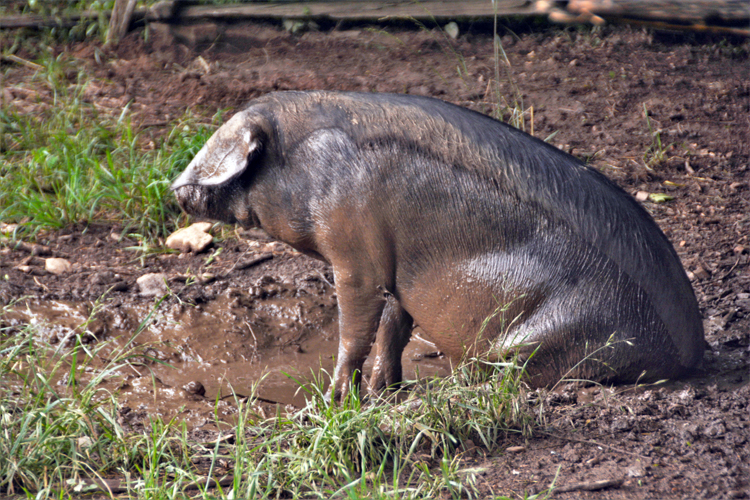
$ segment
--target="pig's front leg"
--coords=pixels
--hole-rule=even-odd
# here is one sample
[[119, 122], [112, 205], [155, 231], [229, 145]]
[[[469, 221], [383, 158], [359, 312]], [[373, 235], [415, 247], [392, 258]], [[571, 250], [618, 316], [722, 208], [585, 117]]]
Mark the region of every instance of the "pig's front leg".
[[333, 390], [329, 392], [334, 401], [341, 400], [351, 390], [358, 390], [360, 386], [362, 366], [374, 343], [385, 302], [377, 284], [371, 280], [334, 270], [339, 312], [339, 343], [338, 356], [333, 379]]

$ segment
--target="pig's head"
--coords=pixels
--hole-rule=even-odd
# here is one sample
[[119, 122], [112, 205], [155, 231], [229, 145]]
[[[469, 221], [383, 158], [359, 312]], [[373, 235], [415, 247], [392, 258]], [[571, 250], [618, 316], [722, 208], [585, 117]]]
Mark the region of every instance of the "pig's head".
[[245, 226], [257, 226], [257, 218], [251, 209], [247, 200], [248, 188], [264, 156], [264, 149], [270, 135], [270, 127], [260, 114], [247, 110], [237, 114], [213, 134], [184, 171], [173, 183], [171, 187], [182, 209], [191, 215], [208, 218], [228, 223], [238, 222]]

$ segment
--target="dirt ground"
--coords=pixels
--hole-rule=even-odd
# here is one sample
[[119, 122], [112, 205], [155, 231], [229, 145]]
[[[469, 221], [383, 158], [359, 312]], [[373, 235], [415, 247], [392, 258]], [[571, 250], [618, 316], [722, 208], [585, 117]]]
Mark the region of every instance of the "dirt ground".
[[[544, 397], [544, 424], [530, 440], [510, 433], [494, 452], [467, 446], [465, 466], [482, 468], [478, 481], [481, 491], [520, 497], [556, 485], [573, 491], [555, 493], [558, 498], [750, 498], [750, 42], [648, 32], [634, 28], [502, 30], [499, 35], [509, 63], [499, 66], [499, 95], [490, 84], [496, 77], [492, 33], [474, 29], [452, 40], [438, 31], [359, 27], [292, 34], [271, 25], [200, 25], [171, 31], [167, 25], [134, 31], [114, 50], [93, 42], [56, 47], [95, 77], [83, 95], [102, 112], [117, 114], [128, 103], [144, 142], [160, 140], [170, 123], [190, 108], [208, 118], [218, 109], [233, 109], [271, 90], [339, 89], [429, 95], [490, 114], [505, 104], [522, 103], [526, 131], [588, 161], [641, 200], [676, 248], [694, 286], [706, 327], [705, 361], [700, 373], [691, 378], [648, 387], [560, 388]], [[49, 340], [62, 343], [104, 295], [103, 306], [88, 327], [92, 342], [132, 331], [154, 305], [154, 298], [141, 295], [136, 279], [147, 273], [165, 273], [171, 292], [138, 343], [152, 345], [150, 355], [175, 367], [154, 366], [158, 378], [134, 370], [120, 386], [122, 422], [136, 428], [148, 413], [179, 414], [196, 428], [210, 428], [216, 394], [231, 385], [239, 394], [248, 391], [266, 366], [276, 368], [259, 393], [270, 402], [300, 404], [282, 370], [303, 378], [312, 366], [329, 369], [338, 338], [331, 270], [254, 231], [225, 231], [205, 253], [139, 255], [126, 229], [118, 226], [75, 227], [42, 235], [36, 243], [0, 250], [0, 303], [28, 297], [2, 320], [8, 325], [47, 320]], [[33, 69], [0, 61], [3, 99], [29, 113], [52, 98], [48, 90], [31, 80]], [[417, 340], [406, 354], [407, 374], [445, 373], [447, 368], [429, 342]], [[45, 258], [62, 257], [73, 263], [72, 271], [58, 276], [45, 271]], [[220, 402], [224, 415], [232, 415], [231, 397]], [[648, 194], [669, 194], [670, 200], [657, 204]]]

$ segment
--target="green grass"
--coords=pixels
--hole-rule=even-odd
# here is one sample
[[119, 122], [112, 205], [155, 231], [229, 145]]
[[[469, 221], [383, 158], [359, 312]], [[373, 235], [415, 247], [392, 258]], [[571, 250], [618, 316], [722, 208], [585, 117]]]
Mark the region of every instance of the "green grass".
[[130, 231], [153, 238], [165, 235], [172, 231], [181, 214], [172, 196], [168, 192], [171, 179], [184, 168], [214, 130], [215, 126], [199, 124], [197, 118], [188, 114], [173, 124], [170, 131], [154, 149], [146, 150], [139, 135], [131, 124], [128, 105], [119, 116], [110, 116], [99, 112], [82, 98], [87, 82], [83, 74], [79, 73], [74, 85], [67, 85], [64, 74], [71, 69], [63, 57], [48, 56], [40, 62], [44, 69], [37, 72], [35, 83], [54, 90], [52, 102], [39, 102], [37, 112], [31, 114], [19, 112], [8, 106], [0, 108], [0, 162], [3, 178], [3, 188], [0, 192], [0, 221], [21, 223], [31, 231], [99, 222], [115, 222], [124, 224]]
[[[12, 494], [19, 493], [46, 498], [56, 495], [55, 489], [74, 488], [81, 477], [92, 477], [131, 464], [141, 452], [137, 447], [133, 448], [118, 423], [115, 395], [100, 388], [102, 381], [118, 373], [120, 369], [135, 361], [144, 359], [142, 354], [138, 358], [132, 347], [133, 340], [149, 320], [150, 315], [124, 347], [112, 349], [109, 342], [88, 343], [87, 321], [56, 346], [43, 339], [36, 328], [28, 325], [18, 328], [5, 327], [0, 330], [0, 440], [0, 493]], [[96, 304], [91, 320], [100, 306]]]
[[457, 368], [451, 376], [414, 387], [399, 403], [393, 398], [364, 401], [353, 393], [337, 405], [325, 400], [322, 381], [308, 390], [309, 406], [294, 414], [261, 419], [252, 400], [236, 398], [237, 420], [230, 426], [216, 419], [222, 438], [205, 444], [190, 439], [185, 423], [152, 417], [143, 433], [128, 434], [119, 424], [117, 394], [102, 390], [102, 380], [117, 379], [128, 365], [142, 363], [144, 346], [136, 347], [138, 334], [148, 322], [148, 317], [121, 348], [114, 349], [108, 342], [86, 343], [86, 323], [58, 345], [48, 344], [32, 326], [0, 329], [0, 454], [7, 459], [0, 463], [0, 494], [20, 494], [30, 498], [70, 498], [93, 489], [96, 478], [115, 478], [130, 497], [149, 499], [183, 498], [187, 495], [214, 498], [431, 498], [479, 498], [479, 468], [467, 467], [461, 459], [462, 445], [470, 440], [488, 453], [496, 449], [508, 433], [529, 433], [533, 422], [520, 381], [521, 372], [513, 363], [489, 364], [472, 361]]
[[660, 166], [665, 163], [668, 158], [667, 154], [672, 145], [663, 145], [661, 137], [661, 132], [659, 129], [655, 129], [651, 121], [649, 113], [645, 103], [643, 105], [643, 113], [647, 122], [648, 133], [651, 138], [651, 144], [644, 153], [643, 159], [647, 169], [652, 169]]

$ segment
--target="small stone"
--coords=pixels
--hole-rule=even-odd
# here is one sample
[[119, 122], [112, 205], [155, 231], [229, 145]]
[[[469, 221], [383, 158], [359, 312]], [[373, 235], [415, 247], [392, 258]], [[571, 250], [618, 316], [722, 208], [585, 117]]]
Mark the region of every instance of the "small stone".
[[527, 449], [523, 446], [513, 446], [506, 448], [506, 452], [511, 453], [520, 453], [526, 450]]
[[627, 468], [627, 474], [629, 477], [638, 478], [645, 476], [646, 472], [644, 467], [640, 460], [636, 460], [634, 464]]
[[693, 273], [696, 278], [703, 280], [710, 278], [710, 276], [709, 272], [702, 267], [698, 266], [696, 269]]
[[644, 202], [648, 200], [649, 198], [650, 193], [649, 193], [645, 191], [638, 191], [635, 196], [635, 199], [640, 202]]
[[0, 222], [0, 233], [5, 234], [7, 235], [12, 234], [19, 228], [18, 224], [9, 224], [2, 222]]
[[46, 258], [45, 261], [45, 270], [50, 273], [57, 275], [59, 275], [70, 272], [72, 265], [68, 260], [60, 258]]
[[163, 273], [150, 273], [139, 277], [136, 281], [140, 291], [140, 295], [144, 297], [161, 296], [168, 293], [168, 289], [165, 281], [167, 276]]
[[714, 422], [710, 424], [703, 430], [703, 434], [707, 437], [712, 438], [718, 438], [724, 436], [726, 433], [726, 429], [723, 423], [719, 421], [720, 422]]
[[304, 29], [305, 23], [298, 20], [284, 19], [283, 22], [284, 29], [289, 32], [294, 34]]
[[457, 39], [459, 35], [459, 28], [456, 22], [450, 22], [444, 26], [444, 30], [447, 35], [452, 39]]
[[167, 247], [178, 250], [183, 253], [191, 252], [198, 253], [204, 250], [213, 240], [212, 236], [208, 232], [213, 224], [206, 222], [200, 223], [195, 223], [188, 227], [179, 230], [175, 232], [167, 238], [166, 243]]
[[202, 383], [198, 381], [192, 381], [183, 386], [183, 388], [188, 393], [200, 396], [204, 396], [206, 391]]
[[92, 439], [88, 436], [82, 436], [78, 438], [77, 439], [77, 444], [79, 449], [87, 449], [92, 447], [94, 443]]

